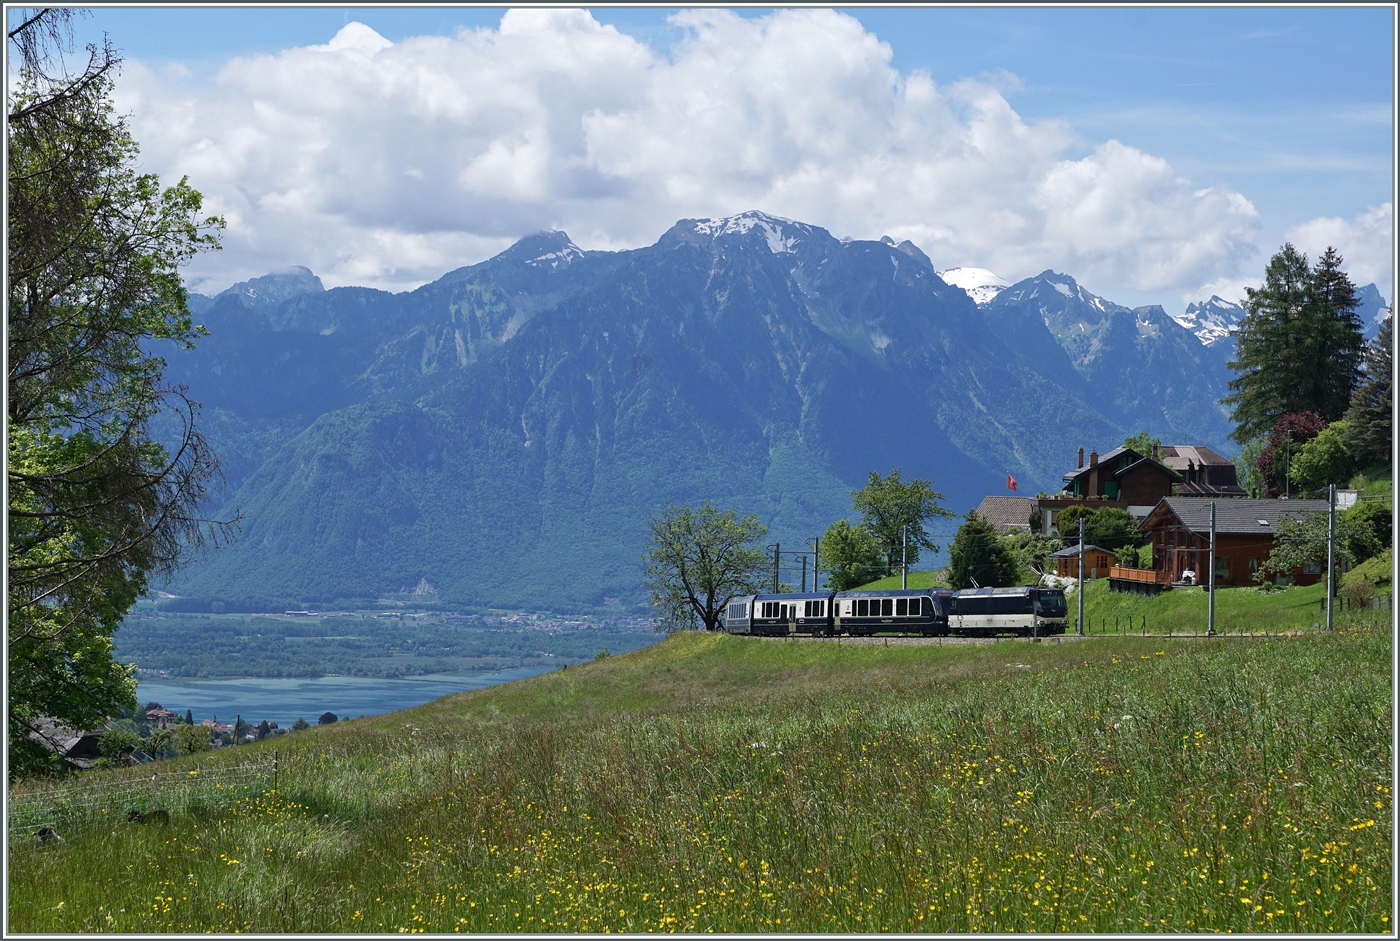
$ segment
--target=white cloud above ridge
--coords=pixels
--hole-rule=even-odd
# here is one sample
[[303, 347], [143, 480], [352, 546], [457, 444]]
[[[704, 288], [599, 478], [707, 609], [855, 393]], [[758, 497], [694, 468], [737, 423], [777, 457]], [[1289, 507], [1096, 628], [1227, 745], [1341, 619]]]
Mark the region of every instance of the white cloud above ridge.
[[1239, 192], [1193, 185], [1162, 159], [1115, 141], [1086, 142], [1065, 122], [1025, 123], [1004, 97], [1015, 76], [991, 76], [938, 86], [924, 73], [901, 74], [890, 66], [891, 49], [849, 16], [826, 10], [786, 10], [750, 20], [721, 10], [686, 11], [671, 18], [689, 32], [667, 58], [577, 9], [508, 11], [498, 27], [390, 43], [362, 24], [352, 22], [326, 44], [231, 61], [205, 85], [129, 62], [117, 92], [119, 110], [130, 112], [144, 167], [171, 179], [185, 174], [229, 224], [223, 252], [197, 259], [189, 272], [213, 289], [293, 263], [308, 264], [328, 285], [361, 284], [403, 290], [489, 256], [530, 231], [562, 227], [583, 247], [612, 249], [649, 244], [679, 218], [719, 216], [755, 209], [824, 226], [838, 236], [911, 238], [941, 267], [987, 267], [1012, 280], [1054, 267], [1102, 290], [1180, 291], [1233, 277], [1256, 250], [1260, 216]]
[[1369, 207], [1349, 221], [1339, 217], [1319, 217], [1297, 224], [1286, 231], [1287, 239], [1313, 261], [1329, 247], [1335, 248], [1342, 256], [1344, 269], [1357, 287], [1375, 282], [1383, 296], [1394, 303], [1394, 288], [1393, 203], [1387, 202]]

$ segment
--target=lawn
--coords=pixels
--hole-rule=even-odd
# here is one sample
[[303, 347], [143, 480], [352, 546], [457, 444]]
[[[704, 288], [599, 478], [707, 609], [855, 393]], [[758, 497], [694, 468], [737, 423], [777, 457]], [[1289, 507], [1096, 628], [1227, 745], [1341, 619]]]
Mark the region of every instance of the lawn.
[[[115, 823], [124, 805], [64, 819], [62, 845], [11, 838], [8, 900], [11, 931], [584, 932], [627, 931], [1145, 931], [1389, 932], [1391, 905], [1391, 633], [1363, 629], [1208, 641], [1123, 636], [1035, 643], [893, 645], [774, 640], [688, 633], [643, 650], [381, 716], [170, 763], [196, 791], [124, 800], [171, 809], [167, 827]], [[266, 762], [279, 749], [279, 780], [219, 778], [224, 766]], [[140, 780], [149, 768], [84, 775], [88, 795]], [[22, 802], [38, 785], [20, 785], [11, 794]]]

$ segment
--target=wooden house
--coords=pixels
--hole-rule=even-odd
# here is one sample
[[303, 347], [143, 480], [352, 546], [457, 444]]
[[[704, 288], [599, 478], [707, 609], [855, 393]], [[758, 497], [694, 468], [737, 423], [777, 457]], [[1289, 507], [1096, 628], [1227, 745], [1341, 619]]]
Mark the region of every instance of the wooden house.
[[1177, 495], [1191, 496], [1243, 497], [1248, 495], [1238, 484], [1236, 467], [1233, 462], [1207, 447], [1199, 445], [1161, 445], [1153, 449], [1153, 458], [1179, 475], [1180, 481], [1173, 487]]
[[[1100, 457], [1096, 451], [1091, 451], [1086, 464], [1083, 447], [1078, 450], [1078, 468], [1063, 474], [1063, 493], [1038, 498], [1042, 532], [1054, 534], [1059, 532], [1056, 520], [1059, 513], [1071, 506], [1087, 505], [1092, 509], [1111, 507], [1123, 509], [1140, 519], [1145, 517], [1161, 498], [1172, 494], [1174, 485], [1180, 482], [1180, 476], [1168, 467], [1127, 447], [1117, 448]], [[1065, 538], [1077, 538], [1075, 532], [1058, 533]]]
[[[1197, 584], [1209, 582], [1208, 564], [1210, 549], [1210, 504], [1216, 505], [1216, 586], [1242, 586], [1256, 584], [1254, 577], [1275, 546], [1279, 520], [1286, 516], [1296, 517], [1311, 512], [1328, 512], [1326, 500], [1288, 500], [1173, 496], [1163, 498], [1138, 527], [1151, 538], [1153, 567], [1172, 582], [1182, 582], [1182, 572], [1195, 572]], [[1313, 584], [1323, 577], [1322, 566], [1296, 570], [1292, 577], [1296, 584]]]
[[[1083, 549], [1085, 579], [1108, 577], [1110, 568], [1116, 565], [1116, 557], [1112, 551], [1092, 545], [1086, 545]], [[1067, 578], [1077, 578], [1079, 573], [1080, 546], [1076, 543], [1054, 553], [1051, 557], [1055, 559], [1057, 576]]]
[[1064, 490], [1075, 498], [1100, 498], [1135, 505], [1154, 506], [1159, 499], [1172, 493], [1172, 485], [1180, 481], [1180, 476], [1170, 468], [1149, 457], [1144, 457], [1131, 448], [1121, 447], [1110, 451], [1101, 458], [1096, 451], [1091, 451], [1087, 465], [1083, 461], [1083, 448], [1079, 451], [1080, 463], [1078, 468], [1063, 475]]

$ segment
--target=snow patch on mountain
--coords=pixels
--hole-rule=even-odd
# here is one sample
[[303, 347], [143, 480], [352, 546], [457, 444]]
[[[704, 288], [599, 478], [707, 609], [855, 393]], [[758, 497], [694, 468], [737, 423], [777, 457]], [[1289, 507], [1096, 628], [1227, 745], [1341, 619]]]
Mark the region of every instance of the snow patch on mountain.
[[792, 220], [757, 211], [751, 211], [727, 218], [698, 220], [695, 225], [695, 232], [716, 238], [734, 234], [745, 234], [757, 226], [762, 230], [771, 252], [775, 254], [792, 253], [796, 245], [813, 232], [810, 227]]
[[552, 269], [557, 269], [562, 265], [566, 267], [573, 262], [584, 257], [584, 251], [570, 241], [566, 245], [555, 251], [527, 260], [526, 264], [537, 266], [549, 265]]
[[980, 306], [986, 306], [1004, 289], [1010, 286], [1009, 282], [987, 269], [974, 267], [957, 267], [936, 273], [947, 284], [961, 288]]
[[1225, 300], [1213, 294], [1209, 300], [1188, 305], [1183, 314], [1171, 316], [1176, 323], [1190, 331], [1206, 346], [1212, 346], [1234, 333], [1245, 316], [1245, 310], [1238, 304]]

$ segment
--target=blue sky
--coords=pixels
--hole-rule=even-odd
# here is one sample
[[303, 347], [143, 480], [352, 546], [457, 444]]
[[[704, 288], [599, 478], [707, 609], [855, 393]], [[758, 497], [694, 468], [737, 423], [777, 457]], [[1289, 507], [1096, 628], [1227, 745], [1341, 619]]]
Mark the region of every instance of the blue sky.
[[[1196, 212], [1201, 227], [1220, 226], [1208, 245], [1181, 243], [1175, 269], [1145, 247], [1114, 261], [1111, 240], [1053, 226], [1014, 249], [966, 230], [975, 223], [901, 217], [908, 194], [893, 193], [890, 207], [866, 213], [795, 193], [792, 167], [768, 164], [764, 184], [713, 183], [717, 205], [656, 194], [707, 189], [713, 169], [691, 168], [672, 181], [654, 166], [620, 188], [648, 207], [634, 224], [620, 224], [627, 200], [614, 194], [604, 211], [567, 188], [546, 195], [537, 184], [523, 187], [519, 214], [476, 200], [462, 202], [463, 214], [488, 213], [494, 224], [452, 231], [458, 255], [490, 254], [541, 220], [564, 225], [584, 247], [617, 247], [654, 240], [668, 211], [718, 215], [745, 208], [805, 213], [840, 236], [879, 237], [878, 227], [915, 239], [941, 264], [982, 264], [1011, 279], [1055, 266], [1119, 302], [1179, 305], [1195, 291], [1250, 282], [1284, 238], [1341, 240], [1367, 275], [1392, 279], [1393, 239], [1379, 251], [1367, 247], [1392, 226], [1394, 14], [1390, 8], [1240, 8], [1155, 9], [841, 9], [888, 49], [885, 64], [902, 79], [926, 73], [941, 94], [960, 83], [999, 96], [1020, 123], [1042, 131], [1043, 165], [981, 173], [907, 155], [922, 144], [907, 137], [874, 145], [910, 161], [910, 173], [966, 173], [968, 179], [1025, 178], [1023, 199], [1036, 199], [1056, 170], [1086, 160], [1079, 174], [1146, 174], [1153, 159], [1165, 161], [1170, 170], [1114, 198], [1164, 201], [1135, 215], [1133, 225], [1152, 229], [1151, 219]], [[100, 9], [77, 25], [80, 41], [106, 32], [128, 60], [126, 98], [150, 109], [207, 112], [240, 97], [265, 102], [278, 94], [228, 64], [233, 57], [270, 56], [287, 76], [300, 75], [285, 51], [326, 43], [352, 20], [369, 26], [405, 56], [413, 38], [499, 29], [501, 9]], [[652, 97], [686, 94], [682, 61], [721, 53], [696, 49], [697, 26], [677, 21], [672, 10], [595, 9], [591, 18], [646, 46], [657, 59], [636, 74], [657, 77]], [[290, 258], [350, 280], [407, 286], [447, 259], [405, 244], [442, 228], [440, 220], [400, 225], [403, 246], [378, 249], [382, 257], [340, 264], [324, 254]], [[185, 173], [225, 211], [269, 179], [226, 169], [201, 181], [189, 140], [158, 141], [170, 120], [148, 121], [133, 109], [134, 127], [154, 170]], [[841, 28], [827, 21], [781, 31], [770, 10], [735, 11], [765, 37], [747, 37], [722, 24], [710, 30], [709, 45], [751, 41], [769, 57], [817, 55]], [[252, 229], [279, 224], [257, 217], [257, 198], [240, 210], [224, 255], [229, 278], [271, 261], [272, 243]], [[551, 121], [588, 121], [590, 112], [624, 111], [635, 118], [628, 141], [650, 133], [644, 109], [608, 88]], [[332, 197], [284, 197], [307, 204], [322, 231], [328, 219], [344, 218], [349, 227], [385, 229], [383, 212], [331, 208]], [[1184, 180], [1181, 193], [1208, 188], [1243, 198], [1253, 211], [1184, 205], [1182, 195], [1162, 196], [1167, 177]], [[975, 135], [979, 105], [944, 95], [965, 135]], [[472, 48], [428, 54], [419, 68], [453, 72]], [[779, 87], [765, 108], [800, 107], [806, 86]], [[717, 107], [732, 107], [739, 125], [756, 113], [716, 90]], [[943, 199], [921, 207], [929, 216], [956, 216], [960, 208]], [[849, 74], [869, 77], [880, 56], [867, 50]], [[481, 156], [490, 141], [457, 142], [460, 154]], [[981, 206], [978, 213], [1023, 212], [1010, 194], [1006, 206]], [[609, 181], [625, 176], [616, 159], [598, 172]], [[867, 166], [858, 154], [842, 153], [840, 167]], [[1161, 244], [1185, 235], [1166, 230], [1149, 236]], [[501, 126], [497, 136], [530, 136], [527, 130]], [[1127, 157], [1102, 149], [1111, 140], [1127, 146]], [[362, 230], [353, 252], [373, 254]], [[1220, 256], [1213, 265], [1196, 256], [1212, 247]], [[839, 96], [848, 83], [811, 91]], [[221, 278], [207, 263], [202, 270], [212, 284]], [[361, 124], [372, 111], [341, 116]], [[597, 51], [627, 59], [627, 48]], [[337, 135], [326, 148], [353, 146]], [[743, 140], [717, 145], [743, 152]], [[778, 204], [743, 206], [746, 197]], [[593, 154], [596, 134], [581, 146]], [[1060, 252], [1056, 240], [1079, 246]], [[206, 127], [200, 139], [220, 139]]]

